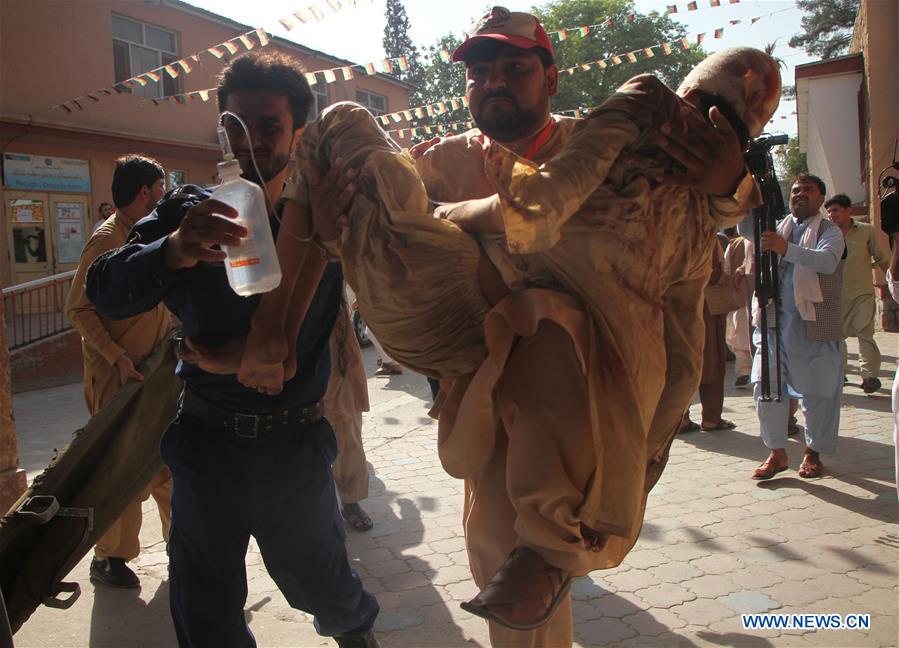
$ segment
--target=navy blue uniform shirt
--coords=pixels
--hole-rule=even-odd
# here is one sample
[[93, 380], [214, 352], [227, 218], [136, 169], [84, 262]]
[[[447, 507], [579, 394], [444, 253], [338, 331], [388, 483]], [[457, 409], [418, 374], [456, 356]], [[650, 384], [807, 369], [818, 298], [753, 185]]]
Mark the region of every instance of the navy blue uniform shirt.
[[[223, 263], [199, 263], [194, 267], [172, 272], [165, 266], [162, 253], [168, 235], [176, 229], [188, 208], [211, 196], [211, 191], [187, 184], [168, 193], [152, 213], [134, 226], [125, 246], [98, 258], [90, 268], [86, 279], [87, 295], [100, 314], [111, 319], [124, 319], [152, 309], [161, 301], [182, 321], [184, 335], [212, 347], [218, 347], [249, 332], [251, 319], [262, 295], [240, 297], [229, 286]], [[233, 375], [218, 375], [207, 373], [195, 365], [180, 361], [175, 373], [187, 383], [192, 392], [203, 399], [225, 409], [251, 413], [263, 413], [312, 403], [322, 398], [326, 390], [330, 372], [329, 338], [338, 313], [343, 280], [341, 268], [338, 263], [329, 263], [301, 328], [297, 345], [297, 373], [278, 395], [270, 396], [242, 386]], [[278, 222], [272, 221], [273, 232], [277, 233]]]

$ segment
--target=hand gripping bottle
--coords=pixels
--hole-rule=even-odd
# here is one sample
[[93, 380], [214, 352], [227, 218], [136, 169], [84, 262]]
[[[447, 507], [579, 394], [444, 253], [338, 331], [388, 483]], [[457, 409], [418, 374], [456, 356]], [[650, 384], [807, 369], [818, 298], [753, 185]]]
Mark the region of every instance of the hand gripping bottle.
[[245, 296], [271, 291], [279, 285], [282, 276], [269, 221], [264, 194], [260, 186], [241, 178], [241, 167], [228, 146], [225, 151], [224, 159], [218, 166], [221, 184], [210, 197], [233, 207], [238, 213], [235, 222], [248, 229], [248, 236], [242, 239], [239, 247], [222, 246], [226, 253], [225, 266], [229, 284], [238, 295]]

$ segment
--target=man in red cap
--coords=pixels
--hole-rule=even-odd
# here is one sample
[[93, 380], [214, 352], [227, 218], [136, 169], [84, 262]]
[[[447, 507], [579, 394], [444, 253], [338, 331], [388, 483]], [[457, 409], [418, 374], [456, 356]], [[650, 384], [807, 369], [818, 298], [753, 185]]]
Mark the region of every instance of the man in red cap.
[[[488, 232], [508, 233], [494, 184], [486, 177], [484, 159], [492, 141], [539, 165], [563, 150], [579, 120], [551, 115], [550, 104], [559, 80], [551, 43], [535, 16], [495, 7], [472, 27], [452, 58], [466, 64], [469, 107], [479, 129], [418, 149], [416, 165], [432, 200], [447, 204], [442, 215], [478, 237], [513, 292], [489, 313], [485, 333], [491, 356], [470, 383], [456, 379], [440, 412], [441, 459], [449, 471], [466, 476], [465, 533], [473, 576], [482, 592], [462, 607], [489, 620], [491, 641], [496, 646], [570, 646], [573, 632], [569, 587], [572, 576], [618, 565], [636, 541], [643, 515], [626, 529], [585, 525], [585, 512], [601, 494], [607, 505], [619, 500], [622, 509], [642, 511], [647, 491], [661, 472], [677, 420], [668, 421], [671, 402], [683, 399], [682, 386], [697, 379], [703, 338], [700, 301], [707, 276], [702, 258], [711, 250], [697, 230], [693, 248], [675, 262], [678, 268], [703, 267], [702, 273], [670, 291], [671, 301], [684, 315], [666, 326], [666, 340], [635, 329], [633, 339], [653, 342], [643, 354], [622, 343], [620, 331], [603, 329], [571, 295], [531, 287], [513, 264], [492, 253]], [[716, 124], [691, 127], [690, 134], [671, 130], [667, 150], [687, 171], [676, 181], [690, 186], [690, 207], [717, 201], [717, 211], [741, 216], [751, 204], [754, 185], [744, 169], [739, 142], [730, 128]], [[645, 438], [645, 448], [604, 463], [594, 452], [597, 429], [604, 434], [631, 433], [634, 439]], [[637, 293], [627, 298], [624, 276], [620, 286], [610, 286], [610, 295], [641, 309]], [[617, 480], [609, 463], [621, 462], [620, 474], [646, 474], [644, 482]], [[493, 437], [487, 457], [478, 456], [484, 433]], [[650, 465], [632, 471], [627, 464], [649, 454]], [[664, 352], [672, 345], [680, 347], [670, 354], [666, 369]], [[676, 299], [689, 295], [697, 304]], [[511, 236], [503, 242], [514, 252]]]

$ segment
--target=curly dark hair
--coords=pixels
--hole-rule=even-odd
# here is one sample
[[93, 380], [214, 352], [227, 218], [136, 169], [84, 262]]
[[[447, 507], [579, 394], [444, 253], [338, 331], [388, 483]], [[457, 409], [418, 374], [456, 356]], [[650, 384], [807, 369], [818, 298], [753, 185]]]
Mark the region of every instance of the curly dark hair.
[[284, 95], [287, 99], [293, 119], [293, 131], [307, 124], [310, 108], [313, 104], [313, 95], [306, 80], [302, 64], [288, 55], [276, 52], [250, 52], [233, 59], [228, 66], [223, 69], [218, 80], [217, 93], [219, 110], [223, 111], [229, 95], [236, 92], [267, 90]]

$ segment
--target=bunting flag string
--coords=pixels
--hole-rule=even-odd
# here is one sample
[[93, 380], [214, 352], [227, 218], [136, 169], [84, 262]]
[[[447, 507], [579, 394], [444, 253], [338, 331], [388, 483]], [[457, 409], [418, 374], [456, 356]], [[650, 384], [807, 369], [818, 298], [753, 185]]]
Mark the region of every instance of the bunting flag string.
[[[600, 29], [616, 23], [633, 23], [638, 19], [646, 18], [653, 19], [659, 17], [678, 13], [678, 4], [667, 5], [665, 12], [651, 11], [645, 15], [635, 14], [626, 14], [625, 16], [616, 18], [610, 17], [599, 23], [546, 32], [548, 36], [562, 42], [566, 41], [571, 35], [576, 34], [582, 38], [595, 33]], [[451, 54], [448, 50], [441, 48], [438, 52], [440, 59], [445, 63], [449, 63], [451, 59]], [[696, 1], [686, 4], [686, 12], [701, 10]], [[720, 7], [720, 0], [708, 0], [709, 6], [702, 9]], [[729, 4], [739, 4], [741, 0], [729, 0]]]
[[[655, 54], [654, 50], [660, 50], [661, 54], [665, 56], [671, 55], [673, 51], [680, 49], [687, 50], [691, 47], [691, 43], [685, 35], [673, 41], [660, 43], [647, 47], [640, 48], [627, 52], [619, 53], [599, 60], [580, 63], [570, 67], [558, 70], [560, 74], [572, 75], [576, 72], [590, 71], [595, 66], [602, 70], [612, 65], [617, 66], [625, 62], [636, 63], [641, 58], [646, 59], [653, 58]], [[743, 25], [748, 27], [754, 25], [760, 20], [791, 9], [790, 7], [752, 18], [748, 24], [738, 19], [727, 21], [731, 27]], [[693, 36], [695, 46], [702, 45], [708, 33], [702, 32]], [[718, 39], [723, 38], [725, 29], [724, 26], [713, 29], [713, 38]]]
[[340, 73], [342, 80], [347, 81], [355, 78], [355, 70], [360, 71], [366, 75], [373, 76], [379, 73], [391, 74], [395, 67], [404, 72], [409, 70], [408, 57], [404, 55], [399, 57], [385, 58], [378, 61], [361, 64], [350, 64], [333, 68], [317, 70], [305, 73], [306, 80], [312, 86], [316, 85], [320, 77], [326, 83], [330, 84], [338, 81], [337, 73]]
[[[560, 70], [560, 74], [571, 75], [579, 71], [588, 71], [597, 66], [600, 70], [626, 63], [634, 63], [660, 55], [667, 56], [679, 49], [686, 50], [695, 45], [702, 45], [707, 35], [706, 31], [690, 36], [684, 36], [675, 40], [616, 54], [600, 60], [585, 62]], [[377, 116], [379, 123], [384, 127], [415, 119], [425, 119], [467, 108], [469, 103], [464, 96], [440, 99], [435, 102]], [[327, 83], [333, 83], [339, 80], [337, 76], [338, 71], [344, 80], [354, 79], [354, 70], [362, 69], [365, 74], [372, 75], [377, 74], [376, 63], [350, 65], [305, 73], [310, 86], [318, 81], [317, 75], [321, 75]], [[156, 99], [146, 100], [157, 106], [164, 102], [187, 103], [199, 97], [204, 101], [208, 100], [209, 93], [214, 92], [214, 88]], [[731, 27], [742, 25], [749, 27], [755, 25], [760, 19], [770, 17], [793, 8], [779, 10], [752, 18], [748, 23], [741, 20], [731, 20], [727, 22]], [[402, 70], [406, 56], [392, 59], [383, 59], [379, 64], [384, 71], [394, 64]], [[425, 126], [388, 129], [390, 133], [405, 132], [416, 135], [420, 132], [427, 134], [431, 131], [422, 130]], [[725, 27], [714, 28], [712, 34], [716, 40], [724, 37]], [[579, 109], [571, 114], [585, 113], [586, 109]], [[467, 122], [450, 122], [456, 124], [462, 124]], [[439, 125], [435, 124], [430, 128], [435, 128]]]
[[[601, 28], [617, 23], [633, 23], [640, 18], [653, 18], [679, 13], [679, 8], [677, 4], [667, 5], [665, 12], [651, 11], [644, 16], [639, 14], [627, 14], [622, 17], [614, 18], [610, 17], [599, 23], [547, 32], [548, 37], [555, 38], [561, 42], [567, 40], [573, 33], [583, 37]], [[708, 6], [699, 7], [698, 0], [686, 3], [686, 12], [720, 7], [720, 0], [703, 0], [708, 2]], [[739, 4], [740, 0], [729, 0], [728, 4]]]
[[344, 4], [348, 4], [351, 8], [355, 8], [359, 5], [357, 0], [326, 0], [326, 2], [319, 3], [305, 7], [293, 12], [289, 15], [277, 20], [285, 30], [289, 31], [300, 25], [316, 22], [322, 22], [328, 15], [323, 9], [328, 9], [333, 14], [339, 13], [344, 8]]
[[[404, 128], [386, 130], [387, 134], [394, 135], [399, 138], [403, 138], [407, 134], [412, 138], [426, 135], [439, 134], [450, 132], [454, 133], [475, 128], [475, 124], [472, 119], [451, 122]], [[588, 114], [591, 109], [583, 108], [578, 109], [555, 111], [554, 114], [559, 115], [573, 116], [579, 118]]]
[[[42, 112], [61, 108], [68, 114], [73, 113], [73, 107], [81, 111], [85, 110], [80, 100], [89, 99], [95, 103], [99, 103], [100, 99], [97, 95], [109, 97], [114, 94], [125, 94], [137, 86], [143, 87], [151, 83], [158, 83], [166, 75], [173, 79], [178, 78], [180, 74], [190, 74], [193, 70], [190, 62], [201, 64], [200, 55], [207, 52], [219, 60], [225, 56], [223, 49], [232, 55], [237, 53], [240, 49], [238, 45], [242, 46], [247, 50], [251, 50], [258, 45], [265, 48], [270, 42], [270, 38], [262, 28], [256, 28], [226, 41], [191, 54], [183, 58], [123, 80], [114, 84], [54, 105]], [[249, 37], [255, 36], [255, 41]]]
[[[88, 99], [97, 104], [100, 100], [96, 95], [110, 96], [114, 94], [125, 94], [137, 86], [144, 87], [150, 82], [157, 83], [166, 75], [173, 79], [178, 78], [180, 74], [190, 74], [192, 70], [191, 62], [201, 64], [200, 55], [207, 53], [221, 61], [227, 54], [233, 56], [243, 48], [248, 51], [253, 49], [257, 44], [250, 36], [255, 36], [259, 46], [266, 47], [270, 41], [268, 34], [261, 28], [256, 28], [225, 41], [201, 50], [171, 63], [147, 71], [111, 85], [52, 106], [39, 112], [45, 112], [61, 107], [68, 115], [75, 109], [84, 110], [81, 100]], [[327, 0], [298, 10], [278, 21], [288, 32], [298, 24], [323, 21], [327, 15], [326, 9], [334, 14], [339, 13], [347, 5], [353, 8], [358, 6], [359, 0]], [[172, 95], [186, 101], [185, 97], [194, 97], [200, 90], [182, 95]], [[157, 105], [172, 98], [167, 97], [153, 101]], [[390, 69], [390, 63], [385, 59], [385, 68]], [[329, 83], [334, 75], [325, 75]], [[397, 61], [401, 70], [403, 64]]]
[[211, 94], [217, 92], [217, 88], [208, 88], [205, 89], [161, 97], [144, 100], [145, 103], [148, 102], [156, 106], [166, 103], [172, 102], [180, 104], [184, 104], [195, 100], [198, 98], [205, 102], [209, 100]]

